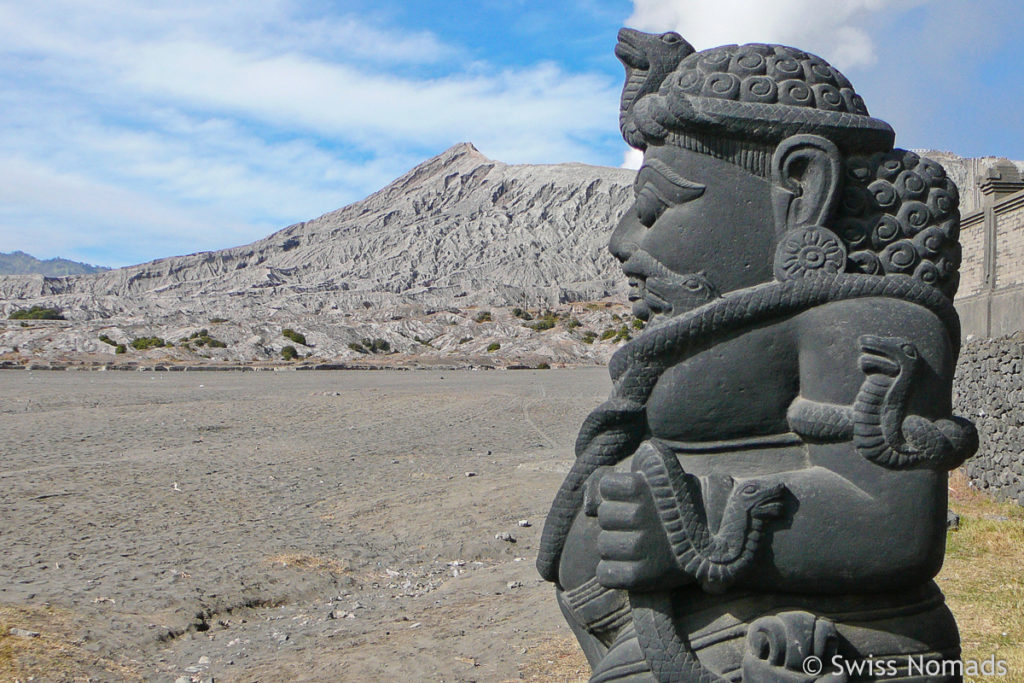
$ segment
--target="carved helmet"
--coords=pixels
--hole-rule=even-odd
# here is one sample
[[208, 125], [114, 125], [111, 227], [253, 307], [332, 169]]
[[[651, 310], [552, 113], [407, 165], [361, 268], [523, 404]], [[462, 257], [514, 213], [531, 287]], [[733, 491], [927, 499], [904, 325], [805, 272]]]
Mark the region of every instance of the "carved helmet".
[[[757, 147], [772, 149], [779, 141], [795, 134], [814, 134], [829, 139], [848, 155], [892, 150], [894, 131], [886, 122], [870, 117], [867, 108], [846, 77], [821, 58], [786, 46], [761, 44], [729, 45], [698, 52], [674, 33], [652, 36], [628, 29], [621, 30], [616, 53], [627, 68], [627, 82], [620, 107], [620, 124], [627, 143], [644, 150], [648, 143], [679, 145], [716, 156], [756, 156]], [[744, 143], [744, 149], [723, 148], [722, 141]], [[762, 174], [762, 168], [752, 159], [743, 164]], [[666, 59], [678, 58], [674, 68], [667, 68]], [[666, 36], [676, 36], [679, 40], [665, 44]]]
[[952, 297], [958, 286], [960, 261], [958, 191], [939, 163], [893, 147], [895, 132], [885, 121], [871, 117], [864, 102], [844, 75], [820, 57], [787, 46], [762, 44], [728, 45], [698, 52], [677, 33], [649, 34], [622, 28], [615, 53], [625, 66], [627, 77], [620, 105], [620, 126], [624, 139], [634, 148], [670, 144], [731, 162], [765, 179], [771, 178], [771, 158], [780, 141], [797, 134], [819, 135], [835, 144], [845, 157], [842, 196], [828, 231], [837, 235], [841, 262], [834, 265], [841, 271], [880, 275], [905, 274], [923, 280]]

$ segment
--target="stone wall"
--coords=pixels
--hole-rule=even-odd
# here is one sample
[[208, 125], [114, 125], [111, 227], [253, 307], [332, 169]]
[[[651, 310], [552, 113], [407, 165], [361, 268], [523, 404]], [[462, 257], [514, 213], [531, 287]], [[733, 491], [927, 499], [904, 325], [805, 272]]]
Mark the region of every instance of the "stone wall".
[[963, 465], [973, 485], [1000, 498], [1024, 504], [1024, 370], [1024, 331], [1013, 335], [994, 339], [975, 339], [964, 344], [957, 369], [953, 392], [954, 413], [972, 420], [977, 426], [980, 436], [980, 446], [977, 454]]
[[998, 337], [1024, 330], [1024, 181], [1016, 168], [1007, 161], [993, 167], [977, 186], [983, 202], [979, 208], [962, 215], [960, 240], [963, 251], [960, 286], [955, 303], [962, 318], [964, 337]]

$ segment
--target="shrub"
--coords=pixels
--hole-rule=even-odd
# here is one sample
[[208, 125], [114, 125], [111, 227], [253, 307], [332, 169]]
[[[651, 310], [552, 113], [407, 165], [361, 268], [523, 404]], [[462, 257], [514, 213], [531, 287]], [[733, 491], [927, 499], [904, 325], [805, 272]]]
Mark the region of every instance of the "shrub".
[[481, 311], [474, 319], [476, 323], [481, 323], [488, 322], [492, 321], [492, 316], [490, 311]]
[[292, 341], [301, 345], [308, 346], [306, 339], [304, 335], [289, 328], [284, 328], [282, 331], [282, 335]]
[[597, 337], [597, 333], [587, 330], [583, 335], [581, 341], [586, 344], [593, 344], [593, 343]]
[[105, 334], [101, 334], [99, 337], [100, 341], [112, 346], [118, 346], [118, 343]]
[[645, 328], [645, 324], [643, 320], [637, 318], [632, 321], [632, 327], [638, 330], [642, 330]]
[[582, 326], [582, 324], [579, 320], [575, 318], [571, 318], [566, 322], [566, 327], [571, 330]]
[[557, 323], [558, 319], [557, 315], [556, 315], [550, 311], [546, 311], [543, 316], [534, 323], [525, 325], [528, 327], [536, 331], [541, 331], [554, 328]]
[[472, 341], [473, 337], [464, 337], [459, 339], [458, 344], [463, 344]]
[[390, 343], [386, 340], [382, 338], [363, 338], [360, 343], [364, 347], [370, 352], [375, 354], [380, 353], [387, 353], [391, 351]]
[[487, 346], [487, 352], [493, 352], [499, 350], [501, 347], [500, 343], [496, 342], [493, 342]]
[[47, 308], [34, 304], [31, 308], [18, 310], [13, 312], [9, 315], [9, 319], [33, 319], [37, 320], [41, 319], [50, 320], [65, 320], [64, 316], [60, 314], [58, 310], [51, 308]]
[[527, 311], [518, 307], [514, 307], [512, 311], [513, 316], [517, 317], [525, 321], [533, 320], [533, 316]]
[[365, 347], [360, 344], [356, 342], [352, 342], [348, 344], [348, 348], [358, 353], [365, 354], [370, 353]]
[[551, 369], [549, 363], [545, 362], [540, 362], [536, 367], [536, 369], [543, 370]]
[[617, 332], [614, 328], [608, 328], [602, 332], [600, 336], [600, 340], [603, 341], [613, 338]]
[[215, 317], [208, 320], [212, 324], [217, 324], [224, 323], [230, 321], [226, 318], [220, 317]]
[[187, 338], [181, 340], [184, 348], [190, 349], [189, 343], [199, 347], [208, 346], [212, 348], [226, 348], [227, 344], [210, 336], [207, 329], [194, 332]]
[[132, 347], [138, 350], [145, 350], [151, 348], [157, 348], [164, 347], [165, 343], [164, 339], [154, 336], [152, 337], [142, 337], [133, 339], [130, 343]]
[[125, 354], [126, 352], [126, 346], [123, 344], [118, 344], [115, 349], [115, 354]]
[[423, 340], [420, 336], [416, 335], [413, 340], [422, 345], [433, 348], [432, 345], [432, 340]]
[[632, 338], [627, 325], [623, 324], [617, 332], [616, 332], [614, 340], [616, 342], [624, 341], [628, 341]]
[[298, 355], [297, 351], [294, 346], [288, 345], [281, 348], [281, 355], [284, 360], [289, 361], [295, 359]]

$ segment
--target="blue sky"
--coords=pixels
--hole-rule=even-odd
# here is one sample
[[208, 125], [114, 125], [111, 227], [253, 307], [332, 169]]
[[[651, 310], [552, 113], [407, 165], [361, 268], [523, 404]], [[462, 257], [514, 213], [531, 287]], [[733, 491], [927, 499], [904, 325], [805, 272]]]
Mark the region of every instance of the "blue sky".
[[1024, 6], [1017, 0], [715, 0], [479, 0], [468, 2], [365, 0], [284, 0], [140, 2], [136, 0], [0, 0], [0, 251], [24, 250], [42, 258], [60, 256], [111, 266], [242, 244], [365, 197], [421, 161], [461, 141], [472, 141], [486, 156], [511, 163], [582, 162], [615, 166], [635, 162], [617, 133], [617, 102], [623, 71], [611, 53], [620, 25], [655, 31], [676, 29], [700, 49], [731, 42], [781, 42], [817, 53], [847, 73], [874, 114], [894, 124], [902, 147], [943, 149], [966, 156], [996, 155], [1024, 159], [1020, 120], [1024, 107]]

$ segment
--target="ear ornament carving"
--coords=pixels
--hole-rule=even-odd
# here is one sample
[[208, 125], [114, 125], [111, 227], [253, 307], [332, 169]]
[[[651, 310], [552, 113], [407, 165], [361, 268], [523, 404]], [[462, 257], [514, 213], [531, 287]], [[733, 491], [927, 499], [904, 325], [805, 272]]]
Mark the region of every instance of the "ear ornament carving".
[[776, 250], [773, 269], [775, 278], [780, 282], [827, 274], [836, 274], [845, 270], [847, 256], [845, 246], [835, 233], [823, 226], [804, 226], [787, 232], [780, 240]]

